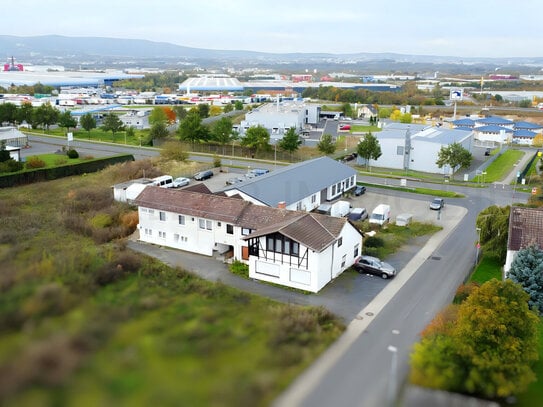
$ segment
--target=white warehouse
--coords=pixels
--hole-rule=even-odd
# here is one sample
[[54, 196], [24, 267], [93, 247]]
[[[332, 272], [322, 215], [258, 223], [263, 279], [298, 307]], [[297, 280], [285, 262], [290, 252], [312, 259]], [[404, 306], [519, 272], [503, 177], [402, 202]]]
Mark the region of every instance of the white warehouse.
[[242, 136], [251, 127], [255, 127], [259, 125], [267, 129], [270, 135], [271, 141], [280, 140], [289, 128], [294, 128], [297, 134], [302, 133], [306, 125], [313, 125], [318, 123], [320, 112], [320, 106], [306, 104], [302, 101], [289, 100], [281, 102], [265, 104], [247, 113], [244, 120], [240, 124], [238, 131]]
[[[382, 153], [378, 160], [371, 160], [370, 164], [379, 167], [410, 170], [448, 175], [452, 175], [455, 169], [446, 166], [439, 168], [436, 163], [440, 149], [454, 143], [459, 143], [467, 150], [472, 152], [474, 133], [472, 129], [446, 129], [439, 127], [433, 127], [425, 128], [421, 126], [395, 123], [393, 125], [385, 126], [382, 131], [374, 134], [378, 139]], [[365, 164], [364, 158], [358, 157], [358, 164]]]

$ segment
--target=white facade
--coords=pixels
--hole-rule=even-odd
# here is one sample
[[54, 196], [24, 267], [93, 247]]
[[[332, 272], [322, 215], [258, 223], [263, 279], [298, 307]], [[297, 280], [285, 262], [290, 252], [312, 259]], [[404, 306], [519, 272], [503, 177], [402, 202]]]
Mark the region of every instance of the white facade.
[[249, 262], [250, 268], [249, 277], [302, 290], [313, 292], [318, 292], [328, 283], [339, 275], [353, 264], [357, 257], [361, 255], [362, 245], [361, 236], [350, 223], [346, 223], [339, 239], [321, 252], [316, 252], [302, 245], [299, 246], [299, 256], [294, 259], [294, 264], [290, 256], [275, 253], [267, 250], [267, 236], [259, 237], [259, 246], [263, 248], [258, 255], [250, 255]]
[[[137, 197], [139, 220], [138, 228], [140, 241], [213, 257], [214, 252], [224, 253], [249, 265], [249, 277], [316, 293], [353, 264], [362, 251], [362, 236], [355, 227], [344, 219], [331, 218], [323, 216], [256, 206], [238, 199], [187, 191], [166, 189], [149, 186]], [[211, 213], [201, 208], [212, 206]], [[328, 230], [323, 224], [334, 225]], [[226, 214], [215, 208], [225, 208]], [[219, 220], [227, 217], [231, 222]]]
[[301, 102], [291, 101], [287, 101], [279, 103], [270, 103], [259, 107], [247, 113], [244, 120], [240, 123], [238, 130], [243, 136], [250, 127], [262, 126], [268, 131], [272, 140], [280, 140], [290, 128], [294, 128], [297, 134], [301, 133], [307, 124], [316, 124], [319, 119], [320, 106], [314, 105], [307, 105]]
[[150, 128], [149, 118], [150, 110], [136, 110], [138, 111], [133, 111], [120, 116], [119, 117], [125, 127], [132, 127], [138, 130], [146, 129]]
[[[382, 154], [379, 159], [370, 161], [370, 165], [384, 168], [403, 169], [432, 173], [452, 175], [453, 171], [450, 167], [446, 166], [439, 168], [436, 163], [440, 149], [456, 142], [460, 144], [467, 150], [471, 152], [473, 145], [473, 133], [468, 131], [436, 128], [432, 127], [421, 131], [412, 133], [410, 137], [410, 146], [406, 146], [406, 129], [401, 131], [396, 130], [389, 132], [385, 130], [379, 133], [375, 133], [380, 145]], [[358, 156], [358, 162], [364, 164], [364, 160]]]

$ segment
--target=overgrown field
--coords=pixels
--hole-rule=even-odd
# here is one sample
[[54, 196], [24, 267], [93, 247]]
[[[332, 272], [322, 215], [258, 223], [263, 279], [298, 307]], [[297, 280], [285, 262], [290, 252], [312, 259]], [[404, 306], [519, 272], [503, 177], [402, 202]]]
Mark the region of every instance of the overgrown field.
[[181, 269], [172, 269], [155, 260], [129, 251], [122, 242], [137, 226], [137, 212], [129, 206], [113, 202], [111, 185], [131, 178], [156, 176], [161, 172], [148, 160], [111, 167], [99, 173], [8, 189], [0, 191], [0, 406], [108, 406], [112, 405], [211, 406], [266, 405], [344, 330], [344, 325], [325, 309], [289, 306], [199, 279]]

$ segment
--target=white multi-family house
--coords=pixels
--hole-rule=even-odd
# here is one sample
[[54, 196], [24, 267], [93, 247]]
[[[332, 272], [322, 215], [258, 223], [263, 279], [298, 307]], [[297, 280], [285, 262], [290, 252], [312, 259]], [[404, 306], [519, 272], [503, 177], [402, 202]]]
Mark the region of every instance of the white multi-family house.
[[328, 157], [324, 156], [284, 167], [241, 183], [224, 188], [223, 193], [228, 196], [239, 196], [246, 200], [258, 205], [265, 205], [271, 207], [277, 207], [280, 203], [284, 205], [286, 209], [311, 212], [323, 203], [340, 198], [346, 192], [354, 189], [356, 185], [356, 171], [351, 167]]
[[242, 261], [249, 265], [249, 276], [253, 278], [308, 291], [317, 292], [353, 264], [362, 251], [362, 233], [346, 219], [257, 205], [241, 199], [218, 195], [147, 186], [133, 202], [138, 206], [139, 218], [138, 227], [141, 241], [210, 256], [217, 252]]

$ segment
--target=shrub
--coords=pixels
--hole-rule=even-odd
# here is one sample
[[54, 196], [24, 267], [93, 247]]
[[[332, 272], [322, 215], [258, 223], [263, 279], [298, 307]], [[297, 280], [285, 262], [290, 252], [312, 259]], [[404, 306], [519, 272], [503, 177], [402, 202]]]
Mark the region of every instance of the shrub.
[[384, 247], [385, 243], [383, 239], [379, 237], [375, 236], [370, 236], [365, 239], [364, 244], [366, 247], [371, 248], [375, 248]]
[[3, 162], [0, 162], [0, 173], [5, 173], [16, 172], [21, 170], [24, 168], [24, 164], [18, 161], [11, 159], [8, 160]]
[[219, 156], [215, 155], [213, 157], [213, 166], [216, 168], [221, 167], [221, 158]]
[[30, 157], [28, 157], [26, 163], [26, 168], [29, 169], [44, 168], [46, 165], [45, 161], [44, 161], [38, 157], [34, 156]]
[[113, 220], [109, 214], [102, 213], [98, 213], [93, 217], [89, 221], [92, 226], [96, 228], [105, 228], [110, 226], [113, 224]]
[[246, 264], [238, 260], [234, 260], [230, 265], [229, 268], [232, 273], [243, 277], [248, 278], [249, 274], [249, 266]]
[[79, 158], [79, 153], [74, 149], [69, 149], [66, 154], [67, 154], [68, 158], [73, 159]]
[[58, 166], [63, 165], [67, 163], [67, 159], [64, 157], [59, 157], [55, 159], [54, 164]]
[[141, 266], [141, 260], [139, 256], [130, 252], [122, 252], [114, 259], [104, 265], [95, 272], [95, 281], [97, 285], [104, 286], [119, 280], [126, 276], [127, 276], [138, 271]]

